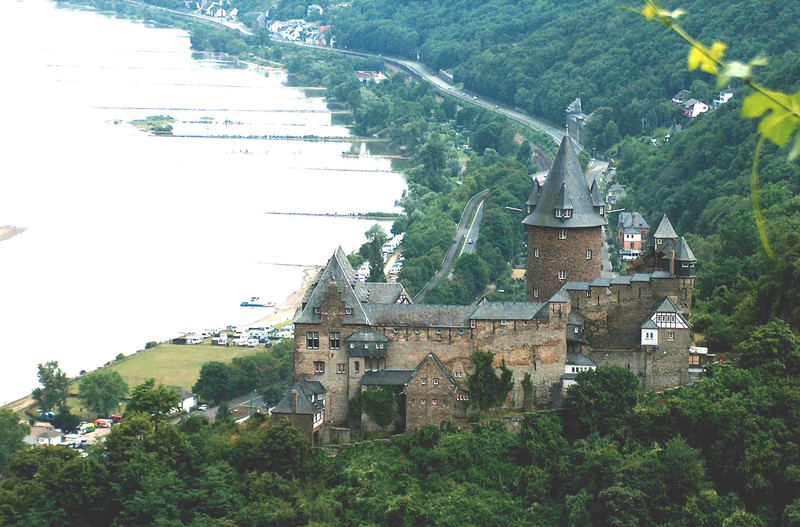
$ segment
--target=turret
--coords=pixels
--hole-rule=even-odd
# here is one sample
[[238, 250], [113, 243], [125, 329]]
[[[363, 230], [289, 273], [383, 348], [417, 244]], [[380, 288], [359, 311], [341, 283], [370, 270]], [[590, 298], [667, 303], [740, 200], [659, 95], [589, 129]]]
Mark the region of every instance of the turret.
[[655, 246], [655, 252], [662, 252], [663, 248], [667, 247], [675, 241], [676, 241], [678, 237], [669, 219], [665, 213], [659, 225], [654, 234]]
[[570, 139], [566, 136], [562, 141], [553, 164], [532, 208], [528, 209], [526, 201], [526, 212], [530, 211], [523, 221], [528, 235], [527, 296], [529, 301], [540, 301], [553, 295], [567, 281], [590, 281], [600, 277], [601, 267], [602, 228], [606, 223], [604, 206], [597, 205], [579, 163], [575, 149]]

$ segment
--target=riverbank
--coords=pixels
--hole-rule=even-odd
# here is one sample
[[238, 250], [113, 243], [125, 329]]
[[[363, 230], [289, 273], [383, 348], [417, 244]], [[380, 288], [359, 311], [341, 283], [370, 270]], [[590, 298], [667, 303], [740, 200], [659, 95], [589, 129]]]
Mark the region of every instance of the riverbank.
[[7, 240], [25, 231], [26, 229], [22, 227], [8, 226], [0, 226], [0, 241]]
[[300, 306], [308, 288], [313, 284], [317, 277], [323, 266], [311, 266], [305, 270], [301, 284], [299, 288], [286, 298], [283, 304], [276, 307], [272, 313], [255, 321], [248, 326], [253, 327], [260, 327], [269, 325], [276, 326], [287, 323], [292, 320], [296, 311]]

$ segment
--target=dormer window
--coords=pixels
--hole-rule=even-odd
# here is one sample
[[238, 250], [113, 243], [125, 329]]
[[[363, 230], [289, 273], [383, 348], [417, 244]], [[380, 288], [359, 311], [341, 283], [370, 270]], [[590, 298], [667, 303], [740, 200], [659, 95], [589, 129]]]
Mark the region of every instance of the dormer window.
[[565, 209], [564, 208], [563, 213], [564, 218], [570, 218], [572, 215], [572, 209]]
[[314, 314], [321, 314], [321, 307], [315, 307], [313, 308]]
[[572, 209], [568, 208], [556, 208], [555, 211], [555, 217], [558, 218], [565, 218], [563, 219], [570, 218], [572, 215]]
[[345, 310], [345, 314], [348, 315], [352, 315], [353, 313], [353, 309], [349, 307], [346, 307]]
[[563, 209], [555, 209], [555, 217], [558, 218], [562, 218], [563, 213]]

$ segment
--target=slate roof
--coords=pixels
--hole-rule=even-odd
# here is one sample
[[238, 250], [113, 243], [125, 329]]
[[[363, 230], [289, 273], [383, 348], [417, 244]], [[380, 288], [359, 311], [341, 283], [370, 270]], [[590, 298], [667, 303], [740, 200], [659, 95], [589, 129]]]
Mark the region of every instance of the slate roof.
[[427, 354], [413, 371], [409, 381], [416, 376], [428, 360], [432, 360], [441, 373], [443, 378], [448, 382], [452, 390], [456, 391], [458, 390], [458, 386], [455, 380], [447, 369], [435, 354], [432, 352]]
[[568, 291], [589, 291], [589, 282], [579, 282], [571, 281], [566, 283], [564, 287]]
[[649, 318], [641, 325], [641, 329], [659, 329], [657, 325]]
[[560, 209], [574, 209], [572, 202], [569, 196], [565, 182], [561, 187], [554, 207]]
[[345, 316], [344, 323], [349, 324], [370, 324], [364, 309], [364, 305], [371, 304], [393, 304], [405, 290], [401, 284], [363, 283], [357, 279], [357, 275], [340, 246], [333, 254], [315, 284], [309, 290], [304, 297], [303, 306], [297, 312], [294, 319], [294, 323], [312, 323], [320, 321], [320, 315], [313, 312], [314, 308], [320, 305], [331, 283], [335, 282], [347, 308], [352, 308], [352, 314]]
[[[324, 408], [321, 401], [311, 401], [311, 394], [324, 393], [324, 387], [317, 381], [302, 380], [294, 384], [287, 389], [283, 397], [271, 410], [272, 413], [290, 414], [294, 413], [312, 415], [320, 411]], [[295, 413], [292, 410], [293, 392], [297, 391], [297, 405]], [[321, 392], [317, 391], [320, 387], [323, 391]]]
[[658, 312], [659, 313], [678, 313], [680, 312], [673, 302], [667, 297], [665, 297], [661, 304], [654, 310], [654, 313]]
[[169, 388], [173, 389], [179, 393], [180, 395], [182, 400], [185, 400], [193, 396], [192, 395], [192, 394], [182, 387], [178, 386], [169, 386]]
[[669, 219], [665, 213], [658, 227], [653, 235], [655, 239], [656, 238], [677, 239], [677, 235]]
[[628, 228], [623, 231], [623, 234], [637, 234], [641, 235], [641, 231], [639, 229], [630, 227], [632, 228]]
[[473, 305], [462, 306], [454, 305], [402, 304], [366, 304], [362, 307], [368, 315], [371, 324], [381, 326], [433, 327], [468, 327], [470, 316], [477, 308]]
[[[616, 182], [615, 182], [609, 187], [608, 191], [609, 193], [613, 193], [626, 192], [624, 188], [620, 183]], [[616, 171], [611, 171], [614, 172]]]
[[566, 373], [561, 376], [562, 380], [575, 380], [578, 374], [576, 373]]
[[610, 282], [613, 285], [619, 285], [617, 284], [626, 285], [630, 285], [632, 277], [630, 276], [619, 276], [612, 278]]
[[651, 277], [656, 279], [665, 278], [670, 278], [671, 276], [669, 272], [667, 271], [661, 270], [657, 270], [652, 273]]
[[636, 273], [638, 274], [634, 274], [631, 278], [631, 282], [650, 282], [651, 278], [651, 275], [642, 273]]
[[621, 212], [618, 217], [618, 229], [628, 229], [633, 228], [638, 230], [641, 229], [648, 229], [649, 231], [650, 226], [639, 212]]
[[389, 340], [386, 336], [379, 332], [375, 331], [359, 331], [349, 336], [345, 339], [348, 343], [351, 342], [388, 342]]
[[577, 98], [571, 102], [568, 106], [565, 111], [568, 113], [583, 113], [582, 108], [582, 103], [580, 98]]
[[611, 279], [605, 278], [596, 278], [590, 283], [590, 287], [609, 287], [611, 283]]
[[567, 324], [572, 325], [583, 325], [585, 321], [585, 317], [576, 311], [570, 311], [568, 317]]
[[364, 373], [360, 382], [363, 385], [377, 385], [400, 386], [405, 386], [411, 380], [413, 373], [417, 370], [403, 369], [384, 369], [386, 370], [368, 371]]
[[590, 193], [593, 205], [596, 207], [605, 206], [605, 202], [600, 191], [599, 186], [596, 179], [592, 181], [590, 188]]
[[[697, 261], [694, 255], [684, 237], [681, 237], [679, 242], [676, 245], [674, 249], [674, 257], [676, 261], [685, 261], [690, 262]], [[667, 258], [671, 258], [671, 254], [665, 257]]]
[[[606, 224], [606, 220], [595, 211], [588, 186], [570, 138], [566, 136], [561, 143], [557, 154], [541, 192], [538, 202], [533, 212], [523, 220], [523, 224], [533, 226], [566, 228], [589, 227], [601, 226]], [[574, 211], [570, 218], [555, 218], [554, 209], [558, 208], [561, 194], [564, 187], [564, 196], [569, 198]]]
[[478, 320], [531, 320], [536, 317], [545, 305], [544, 303], [534, 302], [489, 302], [483, 299], [469, 319]]
[[532, 187], [525, 205], [535, 206], [538, 200], [539, 194], [541, 189], [541, 185], [539, 183], [538, 179], [534, 178], [533, 181]]
[[569, 303], [570, 299], [565, 287], [560, 288], [548, 301], [548, 303]]
[[590, 358], [583, 354], [579, 352], [568, 352], [565, 364], [569, 365], [580, 366], [597, 366]]

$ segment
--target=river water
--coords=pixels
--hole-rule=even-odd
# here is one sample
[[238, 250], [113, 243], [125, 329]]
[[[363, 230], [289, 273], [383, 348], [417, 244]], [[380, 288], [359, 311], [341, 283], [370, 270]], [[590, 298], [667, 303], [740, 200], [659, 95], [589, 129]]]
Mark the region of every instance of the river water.
[[[223, 58], [191, 52], [188, 33], [106, 17], [96, 13], [60, 8], [45, 0], [4, 1], [4, 29], [0, 36], [4, 57], [0, 170], [0, 224], [27, 227], [25, 232], [0, 244], [0, 404], [23, 395], [36, 385], [36, 363], [56, 359], [71, 376], [143, 347], [145, 341], [167, 339], [182, 332], [249, 322], [262, 313], [238, 305], [253, 295], [280, 302], [300, 285], [304, 268], [273, 264], [323, 264], [339, 243], [347, 252], [358, 248], [373, 221], [264, 214], [268, 211], [339, 212], [392, 211], [406, 184], [401, 174], [392, 171], [389, 160], [367, 156], [342, 157], [344, 151], [364, 151], [358, 143], [242, 139], [219, 137], [256, 135], [348, 137], [348, 128], [334, 125], [323, 99], [286, 86], [284, 72], [242, 68]], [[150, 136], [127, 122], [161, 114], [173, 116], [175, 137]]]

